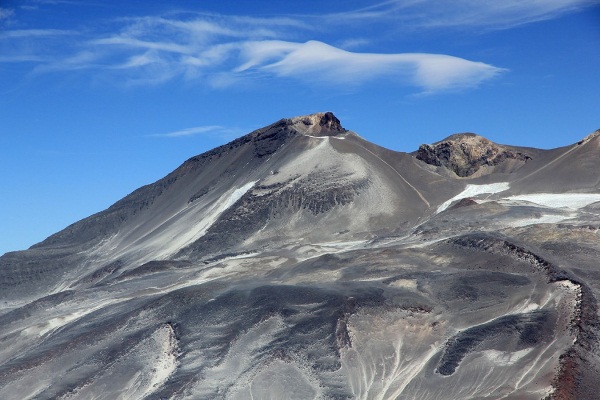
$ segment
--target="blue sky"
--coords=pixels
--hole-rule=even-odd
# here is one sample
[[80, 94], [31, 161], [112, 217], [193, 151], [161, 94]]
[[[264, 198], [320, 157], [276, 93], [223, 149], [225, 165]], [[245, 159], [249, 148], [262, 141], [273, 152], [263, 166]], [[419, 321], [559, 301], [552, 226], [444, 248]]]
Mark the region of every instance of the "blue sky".
[[191, 157], [279, 119], [321, 111], [333, 111], [345, 126], [378, 145], [406, 152], [458, 132], [472, 131], [500, 143], [549, 148], [569, 145], [600, 127], [600, 73], [600, 2], [577, 0], [496, 0], [282, 1], [122, 1], [117, 8], [113, 1], [28, 0], [0, 1], [0, 176], [3, 189], [0, 198], [0, 253], [26, 248], [71, 223], [103, 209], [140, 186], [159, 179]]

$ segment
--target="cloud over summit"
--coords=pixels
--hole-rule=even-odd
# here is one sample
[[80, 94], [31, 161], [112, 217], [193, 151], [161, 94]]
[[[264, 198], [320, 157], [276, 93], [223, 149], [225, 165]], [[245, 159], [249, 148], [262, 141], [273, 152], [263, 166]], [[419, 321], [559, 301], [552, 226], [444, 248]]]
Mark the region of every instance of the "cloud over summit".
[[436, 91], [474, 86], [501, 73], [503, 69], [479, 62], [475, 62], [447, 55], [414, 53], [390, 54], [349, 52], [318, 41], [309, 41], [305, 43], [299, 43], [276, 41], [245, 42], [240, 57], [246, 61], [235, 71], [240, 72], [255, 69], [281, 77], [292, 77], [310, 81], [327, 82], [335, 84], [358, 85], [374, 79], [385, 77], [393, 82], [416, 86], [426, 91]]

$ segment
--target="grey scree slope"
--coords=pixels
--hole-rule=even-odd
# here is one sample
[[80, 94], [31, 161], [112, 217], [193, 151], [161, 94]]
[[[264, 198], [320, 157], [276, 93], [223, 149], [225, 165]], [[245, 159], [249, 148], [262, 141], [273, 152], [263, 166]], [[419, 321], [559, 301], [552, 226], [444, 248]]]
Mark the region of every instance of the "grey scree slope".
[[27, 250], [8, 253], [0, 258], [0, 399], [275, 399], [542, 399], [593, 399], [600, 393], [600, 365], [598, 305], [600, 286], [600, 135], [598, 131], [572, 146], [546, 150], [499, 145], [473, 134], [454, 135], [409, 154], [384, 149], [343, 128], [333, 113], [321, 113], [279, 121], [189, 160], [161, 180], [138, 189], [104, 211], [77, 222]]

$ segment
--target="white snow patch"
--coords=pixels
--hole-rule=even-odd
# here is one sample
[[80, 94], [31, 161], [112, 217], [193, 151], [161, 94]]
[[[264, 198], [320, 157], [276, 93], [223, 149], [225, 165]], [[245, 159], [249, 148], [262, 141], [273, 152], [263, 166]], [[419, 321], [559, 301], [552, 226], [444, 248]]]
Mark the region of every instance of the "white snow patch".
[[494, 350], [486, 350], [482, 352], [485, 357], [494, 364], [504, 366], [512, 365], [529, 353], [533, 349], [529, 348], [514, 352], [509, 352]]
[[573, 214], [564, 215], [558, 214], [552, 215], [548, 214], [544, 214], [537, 218], [527, 218], [519, 219], [512, 221], [507, 224], [510, 227], [515, 228], [538, 224], [542, 224], [549, 223], [547, 224], [559, 223], [567, 219], [574, 217]]
[[22, 336], [32, 335], [36, 334], [42, 336], [84, 316], [90, 313], [87, 311], [80, 311], [72, 313], [66, 315], [50, 319], [44, 322], [34, 325], [22, 330], [21, 333]]
[[325, 247], [331, 247], [341, 249], [353, 249], [362, 245], [368, 242], [367, 240], [357, 240], [355, 241], [349, 241], [327, 242], [317, 243], [313, 244], [316, 246]]
[[316, 136], [305, 134], [305, 136], [318, 139], [326, 139], [329, 137], [327, 136]]
[[203, 236], [225, 211], [231, 207], [245, 195], [259, 180], [254, 180], [234, 189], [229, 190], [218, 198], [211, 201], [188, 204], [166, 219], [146, 230], [146, 234], [142, 236], [137, 235], [132, 241], [132, 235], [138, 227], [126, 233], [112, 243], [108, 243], [102, 248], [93, 250], [92, 255], [103, 257], [109, 256], [113, 259], [126, 258], [131, 262], [142, 264], [148, 261], [166, 259], [197, 240]]
[[[162, 236], [168, 236], [168, 240], [163, 239], [162, 237], [155, 240], [161, 250], [161, 254], [154, 255], [154, 258], [170, 255], [201, 238], [217, 220], [221, 214], [233, 205], [259, 181], [251, 181], [236, 189], [228, 195], [223, 196], [213, 203], [210, 209], [204, 214], [202, 219], [197, 223], [195, 227], [187, 229], [184, 231], [179, 231], [179, 225], [175, 226], [176, 232], [168, 231]], [[163, 243], [171, 244], [165, 248]]]
[[400, 279], [391, 283], [390, 286], [395, 287], [399, 287], [408, 289], [413, 290], [417, 290], [418, 288], [418, 283], [416, 279]]
[[125, 297], [121, 299], [110, 299], [92, 304], [88, 304], [80, 305], [81, 309], [63, 315], [57, 316], [30, 326], [22, 330], [20, 334], [23, 336], [36, 335], [41, 337], [57, 329], [67, 325], [74, 321], [105, 307], [116, 304], [129, 298]]
[[540, 305], [538, 303], [527, 300], [519, 307], [513, 312], [518, 313], [527, 313], [538, 310], [540, 309]]
[[437, 214], [447, 209], [454, 201], [483, 194], [495, 194], [507, 190], [511, 187], [508, 182], [497, 182], [499, 183], [485, 184], [480, 185], [472, 184], [468, 184], [463, 191], [458, 194], [445, 202], [438, 207]]
[[219, 264], [225, 261], [227, 261], [250, 258], [260, 255], [260, 252], [256, 252], [243, 253], [236, 255], [223, 258], [218, 260]]
[[328, 138], [342, 140], [346, 138], [345, 136], [317, 136], [306, 134], [304, 134], [304, 136], [319, 139], [330, 139]]
[[251, 181], [241, 187], [236, 189], [229, 197], [221, 208], [220, 213], [224, 212], [226, 210], [230, 207], [242, 197], [249, 190], [255, 185], [257, 181]]
[[555, 208], [562, 208], [579, 209], [596, 202], [600, 202], [600, 194], [586, 193], [537, 193], [533, 194], [528, 194], [512, 196], [504, 199], [511, 202], [518, 201], [523, 201], [535, 203], [546, 207]]

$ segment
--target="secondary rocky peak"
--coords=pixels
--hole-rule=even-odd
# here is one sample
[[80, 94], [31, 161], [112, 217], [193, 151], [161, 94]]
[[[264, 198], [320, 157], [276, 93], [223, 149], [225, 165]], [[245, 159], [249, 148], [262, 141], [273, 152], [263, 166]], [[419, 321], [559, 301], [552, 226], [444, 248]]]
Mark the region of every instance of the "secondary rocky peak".
[[291, 126], [303, 134], [314, 136], [335, 136], [348, 131], [342, 127], [339, 119], [331, 112], [320, 112], [304, 116], [293, 117], [288, 120]]
[[532, 159], [532, 156], [516, 149], [497, 144], [481, 136], [471, 133], [461, 133], [450, 136], [443, 140], [430, 145], [426, 144], [421, 145], [416, 153], [416, 158], [431, 165], [446, 167], [461, 177], [468, 177], [473, 175], [484, 166], [495, 166], [510, 160], [517, 161], [520, 165]]

